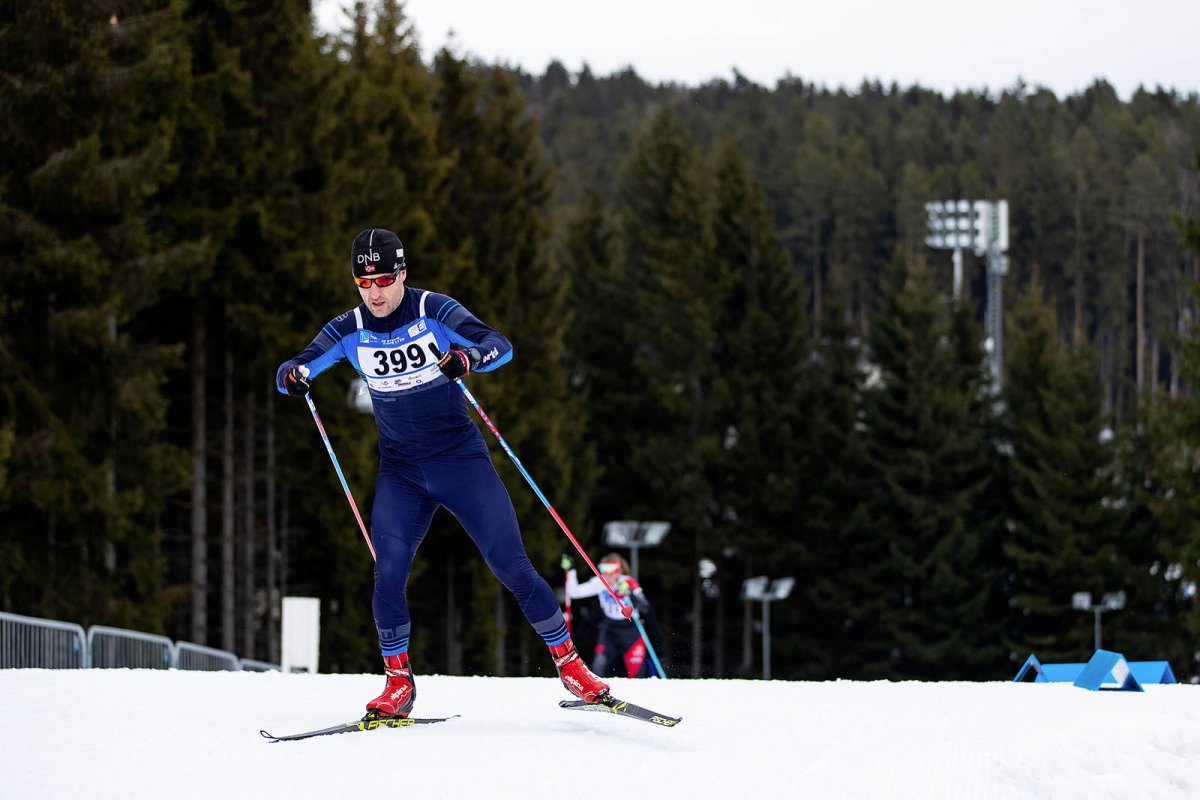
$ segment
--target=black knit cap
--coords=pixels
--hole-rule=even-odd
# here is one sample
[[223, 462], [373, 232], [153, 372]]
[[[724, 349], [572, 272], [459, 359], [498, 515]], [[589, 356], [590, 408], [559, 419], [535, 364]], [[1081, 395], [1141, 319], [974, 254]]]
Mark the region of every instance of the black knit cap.
[[375, 277], [388, 274], [401, 269], [405, 269], [405, 262], [403, 244], [394, 232], [381, 228], [372, 228], [364, 230], [356, 236], [352, 246], [351, 255], [352, 272], [354, 277]]

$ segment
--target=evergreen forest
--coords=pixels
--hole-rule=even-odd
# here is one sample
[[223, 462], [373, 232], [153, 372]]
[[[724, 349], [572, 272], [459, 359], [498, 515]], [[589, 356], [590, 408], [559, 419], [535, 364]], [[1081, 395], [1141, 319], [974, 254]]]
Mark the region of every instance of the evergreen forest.
[[[316, 31], [306, 0], [0, 0], [0, 611], [138, 629], [277, 662], [282, 596], [321, 598], [321, 671], [378, 671], [371, 560], [306, 405], [275, 390], [275, 369], [359, 299], [348, 269], [350, 242], [364, 227], [392, 228], [405, 243], [409, 285], [449, 294], [514, 343], [512, 363], [468, 380], [472, 392], [593, 560], [607, 553], [602, 526], [613, 519], [670, 521], [663, 545], [640, 551], [640, 578], [664, 634], [659, 653], [671, 677], [759, 676], [762, 605], [741, 599], [742, 581], [761, 575], [796, 579], [791, 596], [770, 606], [774, 678], [1009, 680], [1031, 651], [1043, 661], [1084, 661], [1093, 653], [1093, 615], [1072, 607], [1072, 595], [1125, 593], [1125, 608], [1103, 615], [1103, 645], [1136, 660], [1168, 660], [1180, 680], [1200, 679], [1200, 96], [1155, 85], [1121, 98], [1103, 79], [1066, 98], [1031, 84], [952, 94], [874, 82], [836, 90], [790, 76], [767, 88], [738, 75], [697, 86], [647, 84], [632, 69], [604, 76], [552, 64], [539, 76], [444, 49], [422, 57], [419, 34], [397, 0], [358, 2], [338, 34]], [[408, 590], [417, 673], [553, 675], [544, 647], [455, 520], [440, 511], [417, 557]], [[955, 197], [1009, 202], [1009, 270], [1003, 281], [1003, 374], [989, 372], [984, 261], [966, 251], [962, 292], [952, 292], [951, 253], [926, 246], [926, 202]], [[344, 364], [315, 380], [312, 395], [367, 526], [378, 459], [373, 416], [358, 409], [354, 372]], [[535, 567], [561, 592], [561, 554], [579, 555], [485, 428]], [[585, 649], [597, 609], [576, 603], [577, 640]]]

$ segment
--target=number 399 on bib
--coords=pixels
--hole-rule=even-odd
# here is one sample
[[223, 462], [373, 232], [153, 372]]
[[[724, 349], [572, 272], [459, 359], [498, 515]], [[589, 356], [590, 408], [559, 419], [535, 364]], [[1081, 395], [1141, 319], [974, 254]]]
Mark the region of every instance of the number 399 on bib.
[[427, 383], [437, 378], [440, 374], [436, 364], [436, 339], [432, 332], [428, 331], [413, 340], [401, 340], [386, 344], [372, 343], [360, 344], [357, 351], [360, 372], [372, 390], [378, 392], [396, 392]]

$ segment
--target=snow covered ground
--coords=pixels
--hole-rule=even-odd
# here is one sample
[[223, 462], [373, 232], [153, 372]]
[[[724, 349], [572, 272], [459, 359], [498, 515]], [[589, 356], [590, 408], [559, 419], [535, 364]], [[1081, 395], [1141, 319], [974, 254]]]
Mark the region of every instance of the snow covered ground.
[[1200, 798], [1200, 685], [1150, 685], [1144, 693], [1090, 692], [1068, 684], [835, 682], [805, 683], [720, 680], [614, 681], [614, 695], [685, 718], [671, 729], [611, 716], [559, 710], [557, 701], [568, 697], [554, 679], [418, 676], [417, 716], [463, 715], [445, 724], [347, 734], [298, 742], [267, 743], [258, 730], [287, 734], [352, 720], [383, 684], [378, 675], [300, 675], [123, 670], [0, 670], [0, 798], [206, 798], [556, 798], [839, 798]]

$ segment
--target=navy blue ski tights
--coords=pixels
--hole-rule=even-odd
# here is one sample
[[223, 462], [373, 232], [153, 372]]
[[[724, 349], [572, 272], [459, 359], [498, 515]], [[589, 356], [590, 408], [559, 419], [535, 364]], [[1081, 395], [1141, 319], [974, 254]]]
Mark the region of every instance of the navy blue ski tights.
[[511, 500], [493, 465], [482, 437], [471, 437], [450, 451], [414, 461], [381, 460], [372, 515], [372, 540], [377, 556], [373, 611], [384, 656], [407, 651], [411, 622], [405, 591], [414, 555], [429, 529], [433, 513], [440, 504], [460, 522], [482, 554], [491, 571], [516, 598], [530, 625], [551, 646], [567, 639], [564, 618], [552, 589], [533, 567], [525, 551]]

